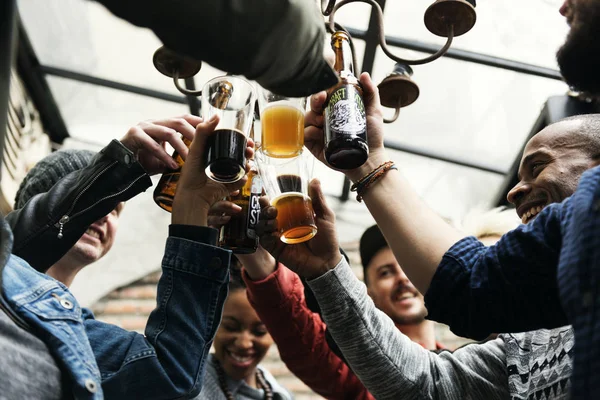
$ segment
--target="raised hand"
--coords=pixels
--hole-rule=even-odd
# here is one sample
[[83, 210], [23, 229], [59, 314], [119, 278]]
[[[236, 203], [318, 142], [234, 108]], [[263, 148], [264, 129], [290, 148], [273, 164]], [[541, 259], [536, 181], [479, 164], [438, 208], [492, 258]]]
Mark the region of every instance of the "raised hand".
[[276, 260], [282, 263], [299, 274], [309, 279], [316, 278], [336, 266], [342, 258], [339, 248], [335, 228], [335, 214], [327, 205], [319, 181], [315, 179], [309, 184], [309, 193], [315, 214], [315, 222], [318, 230], [315, 238], [300, 244], [285, 244], [280, 240], [276, 222], [277, 212], [276, 208], [269, 206], [266, 198], [261, 198], [261, 205], [263, 209], [259, 226], [260, 241], [262, 246], [274, 256]]
[[177, 163], [172, 159], [172, 155], [167, 152], [166, 147], [167, 142], [185, 159], [188, 153], [188, 149], [181, 136], [191, 141], [194, 137], [196, 126], [202, 122], [202, 118], [197, 116], [189, 115], [157, 120], [144, 121], [130, 128], [124, 137], [120, 140], [123, 145], [131, 150], [136, 156], [138, 161], [149, 175], [152, 175], [164, 172], [166, 167], [174, 169], [178, 168]]
[[[360, 82], [363, 88], [363, 97], [367, 120], [367, 136], [369, 148], [369, 158], [366, 163], [362, 166], [353, 170], [343, 171], [350, 179], [355, 180], [359, 179], [383, 162], [387, 161], [383, 144], [383, 117], [378, 90], [367, 72], [360, 75]], [[324, 156], [324, 121], [323, 112], [327, 96], [325, 92], [321, 92], [312, 96], [310, 100], [310, 111], [305, 114], [305, 145], [317, 159], [327, 165]]]
[[[208, 222], [208, 214], [211, 207], [230, 193], [234, 192], [243, 187], [247, 179], [247, 176], [235, 183], [225, 184], [216, 182], [209, 179], [205, 173], [205, 159], [204, 155], [207, 139], [214, 131], [219, 121], [219, 117], [215, 116], [208, 121], [198, 124], [179, 180], [176, 194], [173, 202], [172, 223], [206, 226]], [[253, 151], [254, 142], [249, 138], [246, 153], [247, 158], [252, 158]]]

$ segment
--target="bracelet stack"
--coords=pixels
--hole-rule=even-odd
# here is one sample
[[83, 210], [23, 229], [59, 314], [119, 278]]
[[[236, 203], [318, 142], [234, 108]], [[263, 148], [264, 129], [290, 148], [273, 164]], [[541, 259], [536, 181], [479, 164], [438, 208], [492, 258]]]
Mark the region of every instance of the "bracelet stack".
[[353, 192], [357, 192], [356, 198], [358, 202], [362, 202], [362, 198], [366, 190], [371, 186], [378, 180], [387, 172], [392, 169], [397, 170], [397, 168], [393, 161], [387, 161], [376, 168], [371, 172], [352, 185], [350, 190]]

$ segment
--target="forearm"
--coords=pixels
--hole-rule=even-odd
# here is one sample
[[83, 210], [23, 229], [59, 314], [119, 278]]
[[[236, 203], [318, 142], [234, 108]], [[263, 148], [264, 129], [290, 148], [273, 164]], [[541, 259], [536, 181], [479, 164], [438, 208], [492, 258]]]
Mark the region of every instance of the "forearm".
[[275, 271], [277, 267], [276, 262], [273, 256], [261, 246], [259, 246], [254, 254], [240, 254], [236, 255], [242, 264], [249, 278], [253, 281], [263, 280]]
[[155, 399], [189, 397], [200, 392], [205, 365], [205, 361], [221, 317], [222, 306], [227, 294], [229, 252], [212, 246], [185, 239], [169, 237], [163, 262], [163, 273], [159, 282], [157, 298], [157, 307], [150, 315], [144, 335], [125, 331], [117, 327], [91, 319], [86, 322], [86, 329], [103, 377], [103, 387], [107, 398], [136, 398]]
[[[363, 200], [386, 238], [389, 245], [406, 275], [421, 293], [426, 293], [432, 278], [444, 254], [450, 247], [464, 236], [444, 221], [440, 216], [430, 209], [412, 188], [408, 182], [398, 170], [390, 170], [363, 194]], [[368, 163], [348, 175], [355, 182], [370, 172], [382, 163], [389, 160], [386, 155], [382, 154], [369, 159]]]
[[304, 296], [304, 288], [298, 276], [281, 264], [275, 272], [261, 280], [254, 281], [247, 275], [243, 275], [247, 285], [248, 296], [255, 310], [278, 346], [280, 356], [290, 371], [300, 379], [314, 391], [329, 399], [345, 399], [350, 398], [359, 400], [372, 398], [364, 386], [345, 363], [332, 351], [326, 340], [326, 327], [318, 314], [312, 312], [307, 306]]
[[[430, 398], [435, 399], [457, 399], [478, 398], [497, 399], [506, 398], [506, 387], [501, 387], [502, 375], [494, 381], [495, 373], [502, 370], [498, 352], [488, 359], [478, 363], [469, 361], [472, 357], [453, 356], [449, 351], [438, 355], [426, 350], [403, 335], [386, 315], [376, 309], [364, 286], [353, 274], [344, 259], [336, 268], [321, 277], [309, 282], [322, 308], [324, 318], [333, 336], [353, 370], [376, 399], [397, 399], [400, 393], [406, 399]], [[470, 379], [474, 381], [470, 386], [464, 386]]]

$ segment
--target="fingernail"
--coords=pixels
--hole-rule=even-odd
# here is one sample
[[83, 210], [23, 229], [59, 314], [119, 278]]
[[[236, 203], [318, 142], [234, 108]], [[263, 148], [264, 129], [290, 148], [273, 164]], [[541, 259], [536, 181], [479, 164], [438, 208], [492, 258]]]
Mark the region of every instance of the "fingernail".
[[238, 205], [234, 204], [233, 205], [233, 209], [237, 211], [241, 211], [242, 209], [243, 208]]
[[207, 122], [210, 123], [214, 122], [217, 118], [218, 116], [219, 115], [215, 114], [214, 115], [213, 114]]

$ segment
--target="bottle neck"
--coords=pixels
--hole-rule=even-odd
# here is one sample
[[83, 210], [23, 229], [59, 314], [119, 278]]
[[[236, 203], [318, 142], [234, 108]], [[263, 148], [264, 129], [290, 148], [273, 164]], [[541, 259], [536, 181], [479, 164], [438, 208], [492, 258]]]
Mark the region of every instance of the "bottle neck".
[[349, 41], [344, 38], [338, 38], [334, 44], [334, 50], [336, 58], [334, 68], [340, 76], [350, 75], [354, 75], [354, 69], [352, 53]]

